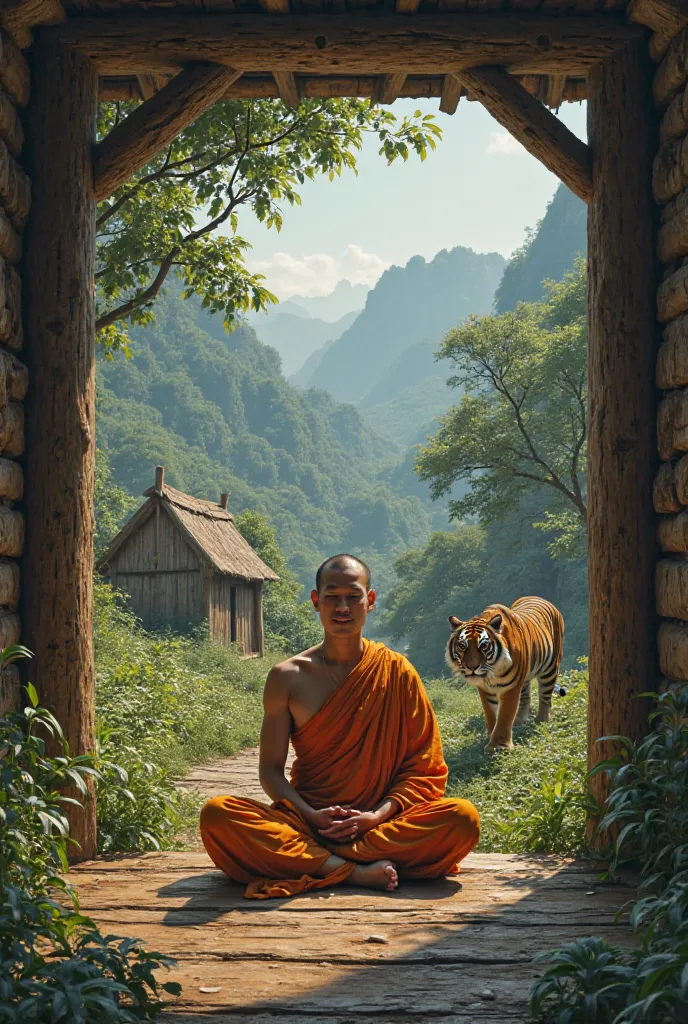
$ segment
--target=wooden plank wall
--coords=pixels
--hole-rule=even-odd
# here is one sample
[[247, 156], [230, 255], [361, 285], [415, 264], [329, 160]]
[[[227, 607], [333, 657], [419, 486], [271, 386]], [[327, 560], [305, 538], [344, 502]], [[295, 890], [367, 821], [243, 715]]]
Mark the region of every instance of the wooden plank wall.
[[653, 192], [660, 209], [657, 251], [662, 273], [657, 299], [657, 313], [664, 330], [657, 361], [657, 385], [661, 389], [657, 426], [658, 451], [661, 463], [655, 479], [653, 493], [654, 507], [659, 516], [658, 530], [661, 553], [656, 572], [656, 598], [659, 617], [658, 648], [662, 687], [688, 683], [688, 278], [688, 27], [684, 27], [663, 43], [660, 54], [653, 36], [650, 52], [659, 58], [654, 83], [654, 98], [661, 115], [659, 146], [653, 169]]
[[203, 568], [197, 556], [162, 508], [159, 513], [154, 512], [126, 542], [110, 563], [110, 578], [113, 584], [128, 596], [128, 602], [145, 627], [169, 626], [180, 629], [203, 618], [205, 613]]
[[232, 630], [231, 626], [232, 610], [231, 591], [235, 592], [236, 635], [235, 640], [243, 654], [262, 653], [260, 643], [260, 631], [256, 616], [257, 609], [256, 600], [256, 584], [242, 581], [231, 577], [215, 574], [212, 579], [209, 613], [210, 636], [220, 644], [229, 645], [232, 641]]
[[209, 629], [211, 638], [226, 646], [232, 642], [231, 617], [231, 593], [233, 582], [229, 577], [214, 574], [211, 582], [209, 610]]
[[[24, 413], [22, 403], [28, 387], [28, 372], [18, 356], [23, 346], [22, 309], [20, 263], [22, 252], [22, 233], [29, 213], [31, 193], [29, 179], [21, 167], [24, 135], [19, 113], [29, 100], [29, 69], [21, 50], [3, 30], [0, 34], [0, 648], [4, 648], [20, 640], [20, 620], [17, 612], [20, 584], [19, 558], [22, 554], [24, 541], [24, 517], [18, 506], [23, 498], [23, 469], [17, 460], [24, 452]], [[14, 668], [7, 671], [0, 680], [0, 712], [19, 706], [18, 672]]]
[[243, 584], [236, 587], [236, 611], [237, 627], [236, 632], [238, 645], [244, 654], [257, 653], [257, 640], [255, 626], [255, 589], [253, 584]]

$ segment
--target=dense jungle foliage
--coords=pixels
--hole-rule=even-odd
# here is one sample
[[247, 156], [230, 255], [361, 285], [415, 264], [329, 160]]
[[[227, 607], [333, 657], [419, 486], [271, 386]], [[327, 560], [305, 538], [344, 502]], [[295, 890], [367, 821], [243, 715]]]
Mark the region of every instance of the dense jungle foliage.
[[[66, 804], [79, 807], [89, 785], [95, 783], [100, 791], [108, 787], [108, 772], [116, 770], [95, 753], [71, 758], [58, 721], [40, 705], [35, 689], [29, 684], [25, 710], [0, 717], [0, 753], [2, 757], [2, 786], [0, 790], [0, 961], [0, 1024], [91, 1024], [105, 1020], [120, 1024], [155, 1021], [166, 993], [177, 994], [180, 986], [159, 980], [157, 972], [172, 965], [170, 958], [142, 948], [136, 940], [102, 934], [91, 920], [80, 914], [77, 896], [60, 873], [67, 868], [69, 828], [65, 812]], [[30, 653], [17, 647], [2, 651], [0, 668]], [[53, 757], [47, 753], [47, 737], [57, 751]], [[79, 799], [64, 792], [69, 786]]]
[[630, 921], [638, 941], [634, 950], [619, 948], [594, 936], [582, 938], [538, 957], [546, 970], [532, 990], [531, 1008], [534, 1019], [543, 1024], [683, 1024], [688, 1016], [688, 688], [680, 691], [654, 695], [655, 708], [650, 717], [650, 729], [645, 739], [637, 745], [623, 737], [620, 755], [596, 768], [609, 776], [610, 790], [600, 825], [601, 837], [607, 841], [610, 859], [608, 874], [612, 880], [621, 866], [640, 871], [640, 898], [630, 909]]

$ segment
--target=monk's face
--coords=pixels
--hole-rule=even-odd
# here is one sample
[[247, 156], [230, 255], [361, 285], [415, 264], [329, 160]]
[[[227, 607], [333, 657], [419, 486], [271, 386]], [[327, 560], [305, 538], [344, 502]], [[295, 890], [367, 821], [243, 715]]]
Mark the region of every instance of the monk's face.
[[375, 605], [375, 590], [368, 590], [366, 577], [358, 565], [352, 564], [339, 568], [331, 568], [323, 572], [320, 591], [312, 590], [311, 597], [315, 608], [318, 612], [325, 632], [335, 636], [348, 636], [361, 631], [365, 622], [368, 612]]

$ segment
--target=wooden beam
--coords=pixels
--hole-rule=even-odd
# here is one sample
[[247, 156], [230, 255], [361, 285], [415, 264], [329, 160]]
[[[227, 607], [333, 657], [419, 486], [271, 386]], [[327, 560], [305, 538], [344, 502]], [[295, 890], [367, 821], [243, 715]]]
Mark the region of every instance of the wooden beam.
[[476, 97], [494, 118], [504, 127], [534, 156], [556, 175], [580, 198], [589, 204], [592, 192], [591, 159], [589, 147], [576, 136], [538, 100], [525, 90], [523, 86], [503, 70], [496, 68], [475, 68], [455, 74], [456, 78], [472, 95]]
[[229, 87], [242, 73], [222, 66], [191, 65], [151, 98], [140, 105], [104, 139], [94, 148], [94, 188], [97, 201], [103, 200], [173, 141], [175, 137], [224, 95]]
[[53, 25], [63, 22], [66, 18], [66, 14], [59, 0], [6, 0], [0, 10], [0, 23], [5, 30], [9, 34], [20, 49], [26, 49], [33, 43], [32, 27], [39, 25]]
[[71, 18], [65, 24], [44, 30], [48, 36], [63, 39], [94, 60], [103, 76], [152, 72], [171, 73], [190, 61], [221, 63], [244, 71], [287, 70], [297, 74], [329, 73], [334, 68], [348, 74], [384, 74], [394, 72], [444, 74], [447, 69], [500, 64], [515, 73], [562, 73], [585, 76], [590, 68], [645, 31], [616, 15], [556, 16], [527, 12], [418, 14], [410, 17], [381, 13], [350, 15], [191, 14], [130, 12], [117, 15]]
[[[299, 88], [302, 97], [317, 98], [328, 98], [345, 96], [362, 97], [371, 97], [379, 76], [328, 75], [324, 76], [299, 76]], [[279, 94], [273, 75], [269, 72], [244, 74], [228, 88], [225, 94], [226, 99], [256, 99], [277, 98]], [[399, 98], [441, 98], [446, 75], [407, 76], [399, 94]], [[121, 78], [100, 78], [99, 98], [104, 101], [141, 99], [138, 83], [135, 77]], [[568, 102], [580, 102], [586, 98], [585, 79], [566, 78], [564, 100]], [[546, 77], [533, 75], [520, 80], [530, 95], [547, 96]]]
[[[652, 159], [656, 148], [656, 117], [652, 107], [652, 72], [646, 46], [641, 41], [625, 48], [593, 71], [588, 79], [588, 132], [593, 158], [593, 193], [588, 216], [589, 371], [588, 456], [590, 631], [588, 733], [589, 767], [617, 752], [618, 744], [597, 742], [602, 736], [625, 735], [636, 741], [646, 732], [646, 703], [637, 695], [656, 688], [658, 674], [655, 659], [655, 615], [653, 588], [657, 543], [651, 493], [657, 460], [655, 426], [656, 400], [654, 369], [657, 348], [655, 236], [655, 210], [651, 188]], [[603, 774], [591, 779], [591, 792], [600, 801], [606, 791]]]
[[629, 19], [633, 22], [644, 25], [659, 33], [675, 35], [688, 23], [688, 4], [682, 0], [675, 2], [671, 0], [630, 0], [627, 10]]
[[159, 84], [159, 78], [153, 75], [143, 74], [137, 76], [137, 81], [142, 100], [148, 100], [158, 92], [161, 86]]
[[392, 104], [399, 96], [407, 77], [406, 73], [402, 72], [388, 74], [376, 79], [372, 95], [372, 102], [375, 104]]
[[463, 89], [461, 82], [454, 75], [448, 74], [444, 78], [439, 107], [440, 111], [449, 114], [454, 114], [458, 106]]
[[299, 106], [301, 98], [296, 78], [293, 72], [285, 71], [274, 71], [273, 76], [279, 93], [279, 97], [287, 106], [295, 108]]
[[[22, 577], [29, 584], [23, 588], [24, 641], [35, 654], [29, 670], [44, 705], [52, 710], [64, 729], [73, 756], [94, 748], [94, 668], [92, 635], [93, 537], [93, 493], [95, 470], [95, 210], [91, 165], [97, 105], [97, 71], [84, 56], [60, 41], [38, 41], [31, 50], [32, 97], [26, 132], [31, 141], [29, 170], [34, 189], [34, 200], [25, 238], [24, 274], [26, 330], [25, 355], [31, 382], [26, 403], [26, 545]], [[83, 811], [68, 807], [72, 836], [81, 844], [81, 858], [93, 857], [96, 846], [95, 802], [92, 791]]]
[[272, 13], [277, 13], [288, 14], [290, 11], [290, 4], [289, 0], [259, 0], [260, 6], [266, 11]]
[[0, 83], [18, 105], [23, 107], [27, 105], [30, 93], [30, 77], [28, 64], [21, 50], [13, 40], [5, 32], [0, 32]]

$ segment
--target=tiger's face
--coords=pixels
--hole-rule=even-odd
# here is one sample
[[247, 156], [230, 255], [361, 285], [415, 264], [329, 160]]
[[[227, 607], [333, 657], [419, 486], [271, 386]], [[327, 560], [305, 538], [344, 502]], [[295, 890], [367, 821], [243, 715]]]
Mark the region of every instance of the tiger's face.
[[502, 615], [495, 615], [487, 622], [477, 619], [464, 622], [453, 615], [448, 618], [452, 631], [447, 645], [446, 660], [449, 667], [455, 675], [461, 675], [472, 685], [490, 687], [493, 679], [507, 673], [513, 664], [505, 638], [501, 635]]

